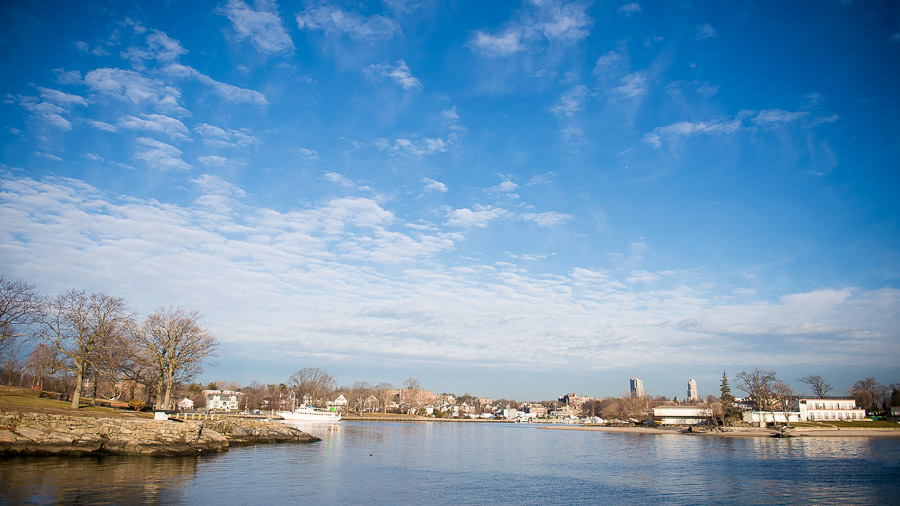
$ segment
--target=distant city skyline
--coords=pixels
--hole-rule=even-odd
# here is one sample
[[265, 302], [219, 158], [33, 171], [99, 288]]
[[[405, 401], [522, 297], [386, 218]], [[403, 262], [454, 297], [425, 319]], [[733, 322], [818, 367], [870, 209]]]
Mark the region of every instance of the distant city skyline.
[[815, 373], [829, 378], [838, 393], [865, 376], [886, 384], [900, 382], [900, 160], [897, 106], [900, 101], [900, 6], [892, 2], [763, 3], [445, 2], [432, 1], [336, 2], [222, 1], [113, 3], [90, 0], [52, 3], [8, 2], [1, 6], [0, 259], [4, 275], [27, 280], [49, 295], [76, 288], [122, 297], [142, 317], [169, 305], [197, 311], [222, 346], [198, 381], [281, 382], [301, 367], [322, 367], [340, 383], [418, 380], [424, 385], [457, 393], [539, 399], [575, 391], [597, 396], [624, 395], [627, 378], [642, 378], [647, 395], [683, 396], [687, 378], [697, 379], [700, 397], [717, 393], [722, 372], [767, 368], [802, 392], [798, 379]]

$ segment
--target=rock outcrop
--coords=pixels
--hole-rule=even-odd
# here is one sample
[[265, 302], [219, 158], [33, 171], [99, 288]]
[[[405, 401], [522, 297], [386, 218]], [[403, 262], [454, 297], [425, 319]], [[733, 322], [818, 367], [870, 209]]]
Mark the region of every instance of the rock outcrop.
[[232, 446], [246, 445], [262, 443], [311, 442], [319, 441], [320, 439], [297, 429], [278, 422], [246, 419], [220, 419], [209, 421], [203, 421], [203, 427], [217, 432], [224, 435]]
[[[294, 428], [284, 426], [270, 427], [264, 422], [245, 420], [228, 420], [212, 422], [136, 419], [62, 415], [53, 414], [0, 412], [0, 455], [130, 455], [175, 456], [196, 455], [226, 451], [230, 441], [235, 444], [247, 444], [273, 442], [308, 442], [319, 440]], [[210, 424], [218, 426], [226, 435], [213, 428]]]

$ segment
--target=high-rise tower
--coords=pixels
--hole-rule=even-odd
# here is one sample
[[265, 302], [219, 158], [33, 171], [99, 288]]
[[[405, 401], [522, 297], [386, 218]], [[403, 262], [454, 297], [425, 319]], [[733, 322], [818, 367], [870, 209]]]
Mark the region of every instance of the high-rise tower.
[[643, 383], [641, 379], [634, 377], [630, 378], [630, 392], [632, 397], [644, 397], [645, 395]]
[[697, 382], [693, 379], [688, 380], [687, 397], [687, 402], [699, 402], [699, 397], [697, 387]]

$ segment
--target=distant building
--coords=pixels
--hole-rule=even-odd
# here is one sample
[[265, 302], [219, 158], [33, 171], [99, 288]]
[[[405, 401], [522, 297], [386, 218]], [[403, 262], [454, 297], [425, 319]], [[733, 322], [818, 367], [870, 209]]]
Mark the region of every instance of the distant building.
[[194, 409], [194, 401], [189, 398], [185, 397], [178, 402], [176, 406], [180, 410], [185, 411]]
[[333, 407], [338, 410], [342, 411], [346, 410], [348, 405], [348, 400], [341, 393], [337, 398], [327, 404], [329, 407]]
[[687, 402], [699, 402], [699, 398], [697, 386], [697, 382], [693, 379], [690, 379], [688, 382], [687, 394], [686, 398]]
[[580, 396], [574, 393], [568, 393], [563, 396], [557, 399], [559, 403], [568, 405], [578, 409], [581, 409], [584, 404], [585, 403], [596, 399], [586, 395], [582, 395]]
[[239, 410], [239, 398], [242, 394], [238, 392], [226, 390], [203, 390], [202, 395], [206, 403], [206, 409], [223, 410]]
[[707, 410], [698, 406], [668, 405], [661, 405], [653, 408], [654, 421], [659, 424], [666, 425], [695, 425], [703, 423], [707, 421], [709, 417]]
[[645, 393], [643, 383], [641, 379], [634, 377], [630, 378], [630, 392], [632, 397], [637, 398], [644, 397]]

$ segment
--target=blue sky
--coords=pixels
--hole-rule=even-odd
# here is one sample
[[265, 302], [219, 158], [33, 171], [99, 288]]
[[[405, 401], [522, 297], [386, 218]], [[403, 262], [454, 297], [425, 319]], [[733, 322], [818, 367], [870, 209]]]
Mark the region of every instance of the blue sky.
[[651, 395], [683, 396], [688, 378], [697, 378], [702, 395], [717, 392], [720, 375], [758, 366], [775, 369], [788, 382], [820, 373], [842, 391], [855, 380], [872, 375], [885, 384], [900, 381], [900, 121], [900, 10], [895, 2], [454, 2], [387, 0], [380, 2], [261, 2], [6, 2], [0, 16], [3, 128], [0, 132], [0, 263], [5, 274], [30, 280], [48, 294], [75, 287], [121, 295], [142, 315], [170, 303], [199, 311], [222, 344], [217, 367], [208, 367], [202, 379], [279, 382], [300, 367], [323, 367], [342, 384], [419, 379], [427, 389], [538, 400], [563, 394], [618, 395], [638, 375]]

